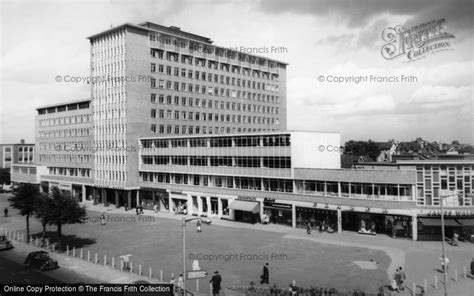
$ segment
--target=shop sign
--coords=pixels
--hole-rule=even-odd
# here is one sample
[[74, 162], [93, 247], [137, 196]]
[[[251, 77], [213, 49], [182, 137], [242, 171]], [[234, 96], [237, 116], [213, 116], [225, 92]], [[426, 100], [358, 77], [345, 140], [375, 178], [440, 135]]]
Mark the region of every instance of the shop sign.
[[63, 183], [59, 183], [58, 189], [59, 188], [61, 190], [66, 190], [70, 191], [72, 190], [72, 186], [71, 184]]
[[[474, 215], [474, 211], [470, 210], [445, 210], [443, 211], [445, 216], [472, 216]], [[433, 216], [440, 217], [441, 215], [441, 210], [430, 210], [432, 211], [427, 211], [422, 213], [426, 213], [427, 216]]]
[[290, 209], [292, 208], [292, 205], [288, 204], [277, 203], [271, 202], [267, 202], [263, 204], [266, 206], [270, 206], [275, 208]]
[[236, 199], [238, 200], [249, 201], [256, 201], [256, 197], [240, 196]]

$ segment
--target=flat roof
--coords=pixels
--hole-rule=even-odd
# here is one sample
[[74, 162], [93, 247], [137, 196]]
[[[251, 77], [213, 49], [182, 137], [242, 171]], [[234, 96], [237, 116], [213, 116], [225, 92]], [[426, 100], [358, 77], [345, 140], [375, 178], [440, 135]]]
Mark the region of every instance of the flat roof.
[[[110, 33], [119, 30], [123, 29], [128, 27], [148, 32], [165, 33], [173, 36], [191, 40], [197, 43], [200, 43], [208, 46], [212, 46], [218, 48], [239, 53], [258, 58], [262, 58], [271, 61], [279, 63], [285, 65], [289, 65], [288, 63], [263, 56], [260, 56], [247, 53], [243, 53], [226, 47], [214, 45], [211, 40], [211, 39], [206, 37], [184, 31], [178, 30], [172, 28], [178, 28], [173, 26], [167, 27], [149, 22], [143, 22], [138, 25], [133, 24], [129, 23], [124, 23], [118, 26], [111, 28], [90, 36], [86, 38], [92, 41], [92, 40]], [[161, 27], [169, 30], [163, 30], [153, 29], [149, 27], [145, 27], [144, 24], [149, 24]], [[205, 41], [207, 39], [210, 41]]]
[[442, 159], [442, 160], [437, 159], [435, 160], [400, 160], [395, 164], [431, 164], [429, 163], [436, 164], [474, 164], [474, 159], [464, 159], [446, 160]]
[[36, 110], [49, 108], [62, 106], [66, 106], [68, 105], [81, 103], [88, 102], [90, 103], [91, 101], [91, 99], [84, 99], [80, 100], [75, 100], [64, 102], [53, 104], [40, 106], [36, 108]]
[[416, 184], [416, 172], [411, 170], [379, 170], [347, 169], [318, 169], [298, 168], [294, 168], [294, 179], [313, 180], [340, 182], [367, 183], [396, 184]]
[[339, 135], [340, 133], [338, 132], [322, 131], [323, 132], [317, 131], [291, 130], [282, 130], [278, 131], [256, 132], [235, 133], [223, 134], [208, 134], [186, 135], [171, 135], [148, 137], [140, 137], [139, 140], [149, 140], [172, 139], [176, 139], [197, 138], [208, 138], [227, 137], [250, 136], [278, 135], [299, 133], [304, 134], [335, 134]]

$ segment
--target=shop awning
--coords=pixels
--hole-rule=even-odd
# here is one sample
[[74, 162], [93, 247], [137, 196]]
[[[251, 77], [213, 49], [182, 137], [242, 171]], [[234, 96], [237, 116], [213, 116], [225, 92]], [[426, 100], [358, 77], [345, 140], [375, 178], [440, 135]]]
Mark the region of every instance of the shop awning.
[[474, 226], [474, 219], [457, 219], [458, 222], [463, 226]]
[[260, 206], [258, 202], [236, 200], [235, 200], [229, 204], [229, 208], [231, 209], [249, 212], [256, 213], [260, 212], [259, 211]]
[[[429, 218], [419, 218], [419, 221], [425, 226], [437, 226], [441, 227], [441, 219]], [[444, 219], [444, 225], [447, 226], [460, 226], [460, 224], [455, 221], [457, 220], [449, 219]]]

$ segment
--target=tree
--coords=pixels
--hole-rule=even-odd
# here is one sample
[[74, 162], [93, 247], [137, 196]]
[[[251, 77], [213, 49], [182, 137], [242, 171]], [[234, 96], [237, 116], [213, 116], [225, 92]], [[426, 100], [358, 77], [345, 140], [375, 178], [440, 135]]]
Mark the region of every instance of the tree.
[[10, 184], [11, 181], [10, 177], [10, 173], [9, 169], [5, 168], [0, 168], [0, 184], [2, 185], [2, 189], [4, 184]]
[[380, 149], [376, 143], [374, 141], [370, 140], [368, 142], [362, 141], [357, 141], [351, 140], [345, 143], [345, 145], [344, 150], [345, 154], [351, 154], [359, 156], [363, 156], [368, 155], [371, 159], [376, 160], [377, 158], [380, 154]]
[[23, 183], [14, 191], [13, 196], [7, 199], [12, 207], [19, 210], [21, 215], [26, 217], [26, 227], [27, 237], [30, 238], [29, 223], [29, 219], [31, 215], [35, 212], [35, 206], [36, 202], [40, 195], [39, 190], [35, 185], [28, 183]]
[[57, 228], [57, 236], [60, 249], [62, 246], [61, 239], [62, 241], [62, 226], [66, 224], [71, 224], [84, 223], [86, 219], [87, 215], [86, 211], [85, 206], [80, 206], [79, 202], [72, 198], [69, 193], [64, 191], [60, 191], [57, 187], [52, 187], [50, 198], [50, 201], [46, 205], [48, 214], [43, 216], [39, 219], [44, 219], [44, 222], [49, 225], [55, 225]]
[[47, 194], [43, 194], [36, 200], [35, 211], [36, 217], [40, 222], [42, 226], [42, 245], [43, 247], [45, 243], [46, 233], [46, 227], [49, 221], [53, 220], [52, 219], [52, 215], [51, 210], [53, 206], [52, 205], [52, 201]]

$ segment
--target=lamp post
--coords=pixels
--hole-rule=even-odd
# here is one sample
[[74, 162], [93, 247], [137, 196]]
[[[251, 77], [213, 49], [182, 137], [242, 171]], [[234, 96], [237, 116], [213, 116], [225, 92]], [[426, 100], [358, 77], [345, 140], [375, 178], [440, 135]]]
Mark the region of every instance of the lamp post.
[[185, 252], [186, 244], [186, 223], [195, 220], [200, 220], [201, 222], [209, 225], [213, 221], [207, 220], [203, 220], [199, 217], [195, 217], [186, 219], [184, 216], [182, 219], [182, 245], [183, 251], [182, 258], [183, 286], [183, 296], [186, 296], [186, 263], [185, 265], [186, 257], [186, 250]]
[[445, 251], [445, 235], [444, 216], [444, 211], [443, 204], [444, 198], [446, 198], [451, 196], [453, 195], [441, 195], [440, 197], [441, 217], [442, 245], [442, 256], [444, 272], [444, 295], [447, 296], [447, 278], [448, 280], [447, 271], [447, 265]]

